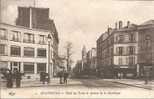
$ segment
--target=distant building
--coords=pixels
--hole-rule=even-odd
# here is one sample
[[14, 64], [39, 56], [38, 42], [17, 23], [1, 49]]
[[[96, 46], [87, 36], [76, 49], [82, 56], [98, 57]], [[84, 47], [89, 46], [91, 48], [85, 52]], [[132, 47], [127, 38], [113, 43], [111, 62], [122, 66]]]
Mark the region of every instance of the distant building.
[[83, 72], [82, 67], [82, 61], [80, 60], [79, 59], [76, 63], [74, 68], [73, 69], [74, 76], [78, 77], [82, 75], [82, 70]]
[[51, 35], [51, 39], [48, 43], [48, 35], [52, 32], [48, 30], [36, 29], [31, 29], [26, 27], [20, 26], [16, 26], [3, 23], [0, 23], [0, 68], [7, 68], [11, 70], [11, 71], [18, 70], [23, 73], [25, 73], [24, 79], [39, 79], [40, 72], [44, 72], [48, 73], [49, 69], [48, 67], [49, 59], [48, 61], [49, 53], [49, 48], [48, 44], [50, 44], [50, 66], [54, 65], [53, 64], [53, 36]]
[[96, 59], [96, 48], [94, 48], [90, 49], [87, 53], [87, 66], [89, 73], [89, 74], [93, 75], [96, 74], [96, 68], [97, 70], [96, 65], [97, 65], [96, 62], [97, 62]]
[[82, 69], [83, 71], [86, 67], [87, 59], [87, 55], [86, 48], [87, 47], [83, 46], [82, 51]]

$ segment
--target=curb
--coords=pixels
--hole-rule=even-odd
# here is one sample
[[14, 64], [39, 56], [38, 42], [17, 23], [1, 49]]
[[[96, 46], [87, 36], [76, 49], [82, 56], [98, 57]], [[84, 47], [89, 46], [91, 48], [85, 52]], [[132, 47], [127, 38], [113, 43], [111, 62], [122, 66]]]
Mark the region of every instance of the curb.
[[152, 88], [143, 87], [130, 84], [120, 82], [116, 81], [112, 81], [112, 82], [121, 84], [130, 86], [135, 87], [141, 88], [145, 89], [152, 90]]

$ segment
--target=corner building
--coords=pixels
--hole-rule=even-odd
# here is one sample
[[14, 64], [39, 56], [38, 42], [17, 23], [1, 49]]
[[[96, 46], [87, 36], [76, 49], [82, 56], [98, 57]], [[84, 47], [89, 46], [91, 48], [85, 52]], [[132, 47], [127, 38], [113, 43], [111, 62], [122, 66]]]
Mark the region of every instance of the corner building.
[[51, 41], [49, 42], [48, 43], [47, 36], [52, 33], [51, 32], [51, 31], [39, 29], [31, 29], [26, 27], [20, 26], [16, 26], [3, 23], [0, 23], [0, 68], [8, 68], [13, 71], [14, 70], [18, 70], [23, 73], [25, 73], [24, 79], [39, 79], [40, 72], [46, 72], [48, 73], [48, 56], [49, 51], [48, 44], [52, 45], [50, 46], [50, 54], [50, 65], [53, 65], [53, 60], [52, 62], [53, 56], [53, 47], [52, 49], [53, 41], [53, 35], [51, 35]]
[[114, 29], [110, 28], [98, 38], [97, 43], [97, 66], [98, 72], [101, 77], [110, 78], [118, 78], [118, 75], [123, 78], [132, 77], [134, 77], [137, 73], [137, 57], [138, 49], [137, 51], [138, 43], [137, 45], [138, 39], [138, 33], [136, 29], [137, 28], [136, 25], [128, 23], [127, 22], [127, 26], [123, 27], [122, 26], [122, 21], [119, 21], [119, 23], [117, 26], [117, 22]]

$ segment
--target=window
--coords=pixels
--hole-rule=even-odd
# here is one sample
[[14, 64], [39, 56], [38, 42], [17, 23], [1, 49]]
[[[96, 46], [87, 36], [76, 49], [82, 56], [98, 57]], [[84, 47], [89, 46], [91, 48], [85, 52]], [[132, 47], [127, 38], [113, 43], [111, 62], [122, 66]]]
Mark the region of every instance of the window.
[[118, 51], [116, 51], [118, 55], [123, 55], [123, 47], [117, 47], [116, 50]]
[[46, 49], [40, 48], [38, 49], [37, 50], [37, 56], [40, 57], [46, 57]]
[[7, 51], [6, 52], [7, 49], [5, 44], [0, 44], [0, 55], [6, 55]]
[[20, 50], [21, 50], [19, 46], [11, 46], [11, 56], [20, 56], [21, 54]]
[[119, 57], [118, 64], [121, 65], [122, 65], [122, 59], [123, 58]]
[[37, 73], [46, 72], [46, 63], [38, 63], [37, 66]]
[[24, 73], [34, 73], [34, 63], [30, 63], [26, 62], [25, 64], [24, 62]]
[[145, 40], [146, 48], [150, 48], [151, 46], [151, 39], [150, 35], [146, 35], [145, 38]]
[[24, 47], [24, 56], [33, 57], [34, 57], [34, 48], [26, 47]]
[[19, 42], [20, 41], [21, 33], [17, 31], [11, 31], [11, 40], [14, 41]]
[[132, 42], [136, 41], [135, 40], [135, 36], [132, 32], [129, 37], [129, 40]]
[[135, 57], [131, 56], [130, 58], [129, 56], [129, 65], [134, 65], [135, 63]]
[[7, 33], [6, 29], [4, 29], [0, 28], [0, 39], [5, 40], [7, 40]]
[[116, 37], [117, 41], [118, 42], [123, 42], [124, 40], [124, 35], [119, 35]]
[[39, 35], [39, 44], [46, 44], [46, 39], [45, 35]]
[[27, 43], [34, 43], [34, 34], [26, 33], [24, 35], [24, 42]]
[[11, 68], [12, 71], [17, 70], [21, 71], [20, 70], [20, 62], [10, 62]]
[[134, 46], [130, 46], [129, 45], [128, 50], [129, 55], [131, 55], [135, 54], [135, 47]]

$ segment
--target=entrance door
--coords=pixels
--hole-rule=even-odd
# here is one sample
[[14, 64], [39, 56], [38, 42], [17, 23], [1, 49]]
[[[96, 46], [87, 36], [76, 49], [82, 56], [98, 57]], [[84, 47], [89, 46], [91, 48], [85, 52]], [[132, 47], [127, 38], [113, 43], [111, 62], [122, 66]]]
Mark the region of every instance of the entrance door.
[[11, 71], [17, 70], [20, 71], [20, 62], [11, 62]]

